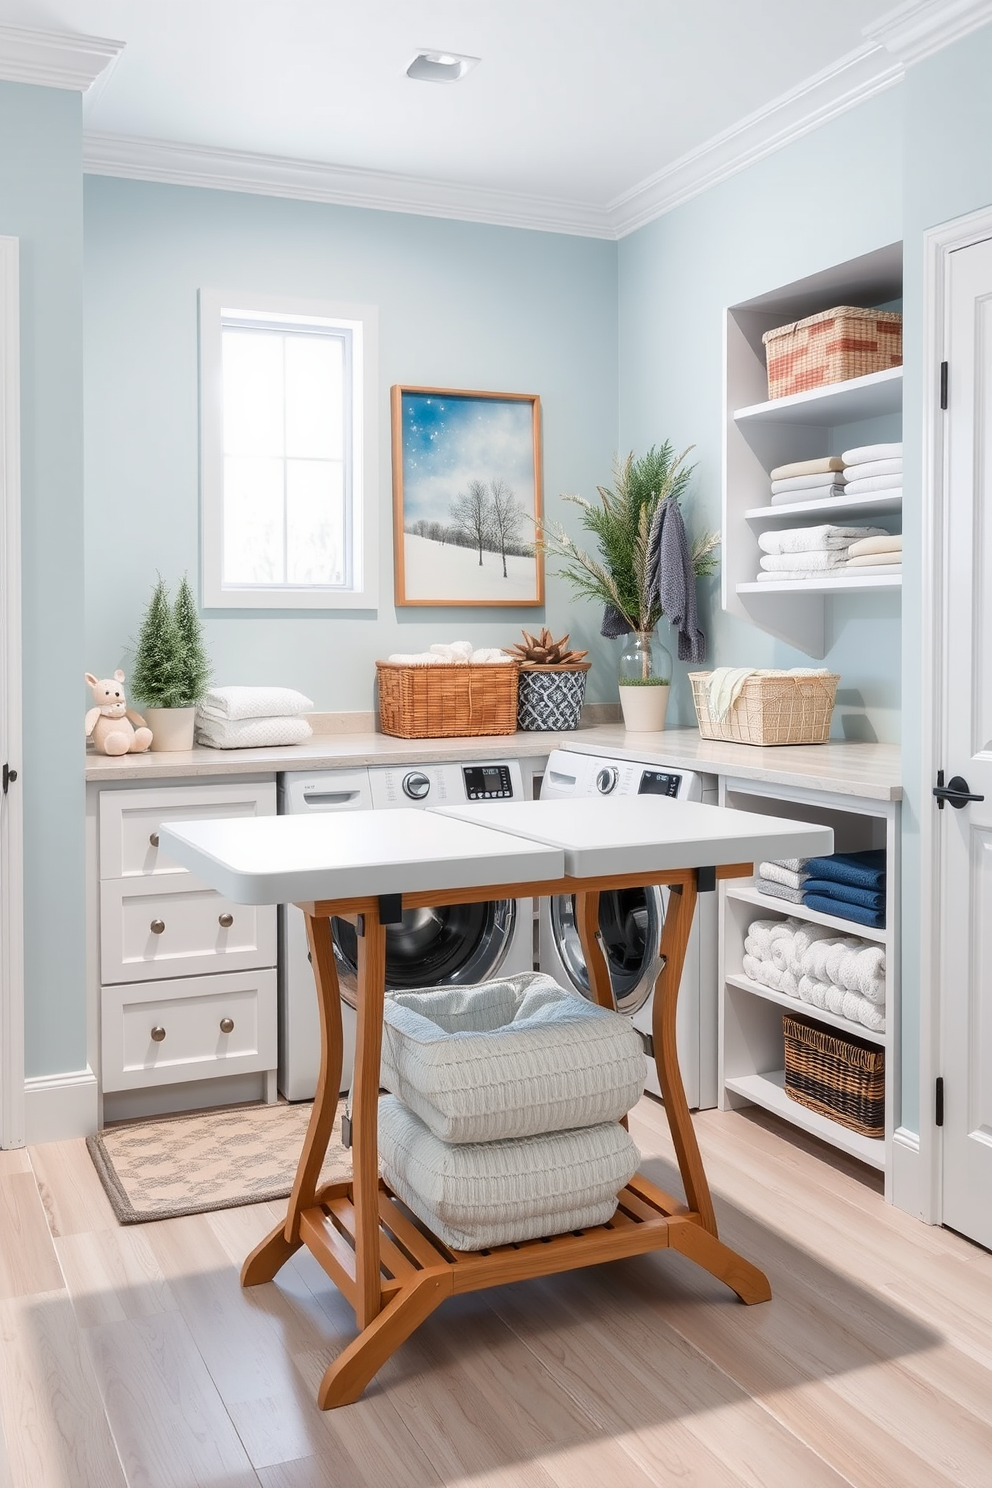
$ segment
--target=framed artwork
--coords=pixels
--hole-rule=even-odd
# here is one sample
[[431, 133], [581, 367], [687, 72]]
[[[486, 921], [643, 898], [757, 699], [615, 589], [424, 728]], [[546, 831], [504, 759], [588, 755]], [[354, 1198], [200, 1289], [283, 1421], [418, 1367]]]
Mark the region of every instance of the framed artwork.
[[543, 557], [535, 552], [536, 520], [541, 514], [540, 441], [540, 401], [536, 395], [479, 392], [396, 385], [391, 390], [396, 605], [447, 606], [538, 606], [544, 603]]

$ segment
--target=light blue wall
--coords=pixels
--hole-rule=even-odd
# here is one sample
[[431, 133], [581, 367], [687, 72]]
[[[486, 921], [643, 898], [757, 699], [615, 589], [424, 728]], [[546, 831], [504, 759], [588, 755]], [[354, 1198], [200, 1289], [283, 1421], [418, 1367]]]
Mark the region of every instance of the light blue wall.
[[[543, 405], [545, 509], [566, 515], [559, 491], [588, 490], [610, 470], [617, 430], [616, 245], [601, 241], [239, 194], [88, 177], [85, 186], [86, 286], [86, 665], [104, 676], [125, 658], [157, 571], [169, 580], [198, 570], [197, 290], [202, 286], [378, 304], [380, 321], [380, 443], [381, 601], [377, 615], [206, 615], [206, 639], [218, 683], [276, 682], [301, 688], [324, 711], [371, 709], [375, 658], [461, 636], [482, 644], [509, 644], [536, 622], [572, 629], [575, 644], [586, 645], [599, 619], [587, 604], [573, 614], [561, 581], [549, 580], [546, 616], [537, 610], [396, 610], [393, 604], [388, 389], [394, 383], [539, 393]], [[611, 660], [591, 676], [589, 699], [616, 697]]]
[[20, 239], [23, 689], [24, 747], [19, 782], [24, 804], [25, 1005], [27, 1075], [79, 1070], [86, 1064], [84, 958], [85, 933], [83, 759], [80, 744], [84, 668], [79, 622], [83, 609], [82, 531], [82, 216], [81, 105], [78, 93], [0, 82], [0, 233]]
[[[697, 468], [686, 508], [694, 530], [721, 526], [721, 460], [724, 309], [900, 239], [902, 232], [902, 95], [897, 87], [841, 117], [665, 215], [619, 243], [620, 446], [639, 451], [668, 437], [678, 449], [694, 443]], [[898, 595], [875, 594], [827, 601], [827, 665], [842, 676], [840, 698], [863, 697], [868, 737], [898, 741], [900, 730], [900, 616]], [[709, 660], [725, 664], [763, 666], [810, 665], [809, 657], [720, 610], [718, 578], [704, 583], [704, 628], [710, 640]], [[679, 666], [673, 700], [675, 722], [695, 722], [689, 687]], [[837, 711], [834, 731], [840, 733], [843, 715]]]

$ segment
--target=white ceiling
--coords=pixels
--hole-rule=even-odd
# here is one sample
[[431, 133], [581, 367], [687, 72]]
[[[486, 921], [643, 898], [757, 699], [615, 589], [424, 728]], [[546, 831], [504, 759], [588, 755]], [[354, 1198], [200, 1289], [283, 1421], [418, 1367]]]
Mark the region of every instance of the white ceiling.
[[[135, 139], [342, 169], [357, 192], [363, 175], [379, 186], [399, 178], [430, 196], [430, 184], [478, 201], [491, 192], [569, 208], [608, 231], [610, 215], [720, 139], [737, 138], [752, 115], [787, 122], [790, 93], [817, 108], [826, 86], [833, 97], [894, 82], [901, 71], [871, 28], [892, 15], [892, 0], [346, 0], [0, 0], [0, 27], [81, 33], [126, 44], [83, 96], [84, 127], [98, 155], [136, 158]], [[410, 59], [426, 48], [480, 56], [481, 63], [456, 85], [415, 82], [404, 75]], [[897, 8], [901, 21], [906, 13], [989, 10], [975, 0], [914, 0]]]

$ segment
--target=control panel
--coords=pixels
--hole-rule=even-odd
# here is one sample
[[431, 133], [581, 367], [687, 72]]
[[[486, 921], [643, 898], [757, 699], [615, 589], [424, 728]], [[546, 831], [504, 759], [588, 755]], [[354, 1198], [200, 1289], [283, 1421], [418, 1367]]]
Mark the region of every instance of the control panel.
[[509, 799], [513, 797], [513, 791], [510, 767], [504, 764], [487, 764], [478, 766], [462, 766], [467, 801]]
[[678, 796], [682, 777], [678, 774], [655, 770], [645, 769], [642, 773], [637, 793], [674, 797]]

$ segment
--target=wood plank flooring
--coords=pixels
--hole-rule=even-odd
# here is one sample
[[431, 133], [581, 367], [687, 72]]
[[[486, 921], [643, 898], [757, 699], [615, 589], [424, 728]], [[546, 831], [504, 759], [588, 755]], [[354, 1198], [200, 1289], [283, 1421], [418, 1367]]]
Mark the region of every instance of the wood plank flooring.
[[[707, 1112], [695, 1118], [724, 1238], [767, 1270], [775, 1293], [772, 1303], [745, 1309], [720, 1285], [675, 1254], [664, 1253], [448, 1300], [387, 1364], [360, 1402], [332, 1413], [318, 1412], [314, 1393], [328, 1361], [353, 1335], [352, 1313], [310, 1255], [300, 1252], [271, 1284], [244, 1292], [237, 1281], [241, 1260], [279, 1218], [281, 1207], [266, 1204], [130, 1228], [119, 1228], [81, 1140], [0, 1154], [0, 1488], [435, 1488], [845, 1488], [988, 1488], [992, 1481], [992, 1256], [947, 1231], [926, 1227], [882, 1203], [876, 1174], [761, 1114]], [[663, 1187], [679, 1191], [663, 1107], [645, 1097], [630, 1119], [648, 1173]]]

